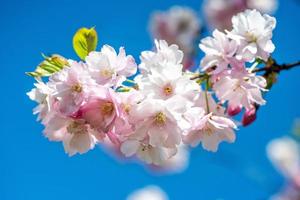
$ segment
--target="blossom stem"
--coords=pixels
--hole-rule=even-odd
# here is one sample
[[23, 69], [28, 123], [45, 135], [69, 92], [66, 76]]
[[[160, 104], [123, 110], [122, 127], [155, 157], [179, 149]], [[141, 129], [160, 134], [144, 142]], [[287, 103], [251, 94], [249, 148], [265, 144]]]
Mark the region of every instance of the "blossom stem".
[[209, 78], [207, 78], [206, 81], [205, 87], [206, 85], [205, 90], [205, 98], [206, 104], [207, 114], [211, 113], [210, 112], [208, 99], [208, 95], [207, 92], [208, 94], [209, 82]]
[[190, 78], [190, 80], [194, 80], [207, 77], [208, 75], [205, 73], [200, 74], [200, 73]]

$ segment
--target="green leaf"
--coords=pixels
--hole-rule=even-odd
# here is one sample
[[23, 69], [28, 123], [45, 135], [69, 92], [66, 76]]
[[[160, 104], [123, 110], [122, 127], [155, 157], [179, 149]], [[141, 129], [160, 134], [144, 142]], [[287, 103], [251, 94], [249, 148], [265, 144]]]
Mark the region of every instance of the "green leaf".
[[46, 59], [38, 65], [34, 72], [26, 72], [27, 75], [34, 77], [38, 77], [49, 76], [56, 72], [57, 72], [64, 68], [64, 67], [69, 65], [66, 59], [63, 57], [59, 55], [55, 54], [49, 57], [48, 57], [43, 54], [41, 55]]
[[92, 51], [96, 50], [97, 45], [98, 41], [98, 38], [96, 30], [93, 27], [89, 29], [87, 28], [82, 28], [78, 30], [75, 34], [73, 38], [73, 47], [77, 55], [83, 60], [84, 60], [87, 55]]

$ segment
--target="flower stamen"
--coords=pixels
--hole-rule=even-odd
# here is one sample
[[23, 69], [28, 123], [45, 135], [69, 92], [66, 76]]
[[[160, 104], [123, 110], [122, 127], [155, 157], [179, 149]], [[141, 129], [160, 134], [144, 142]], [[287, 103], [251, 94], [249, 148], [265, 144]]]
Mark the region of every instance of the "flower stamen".
[[112, 70], [108, 69], [104, 69], [100, 71], [100, 74], [105, 77], [107, 78], [111, 78], [114, 73]]
[[155, 124], [159, 126], [161, 126], [165, 125], [167, 119], [165, 114], [161, 112], [159, 112], [155, 115], [154, 120]]
[[173, 89], [171, 85], [166, 85], [163, 89], [164, 94], [167, 96], [171, 95], [173, 93]]
[[76, 84], [74, 84], [71, 88], [72, 91], [77, 93], [81, 93], [83, 89], [81, 85], [78, 83]]
[[104, 115], [111, 115], [114, 110], [114, 107], [112, 102], [105, 102], [107, 103], [103, 103], [101, 106], [101, 113]]

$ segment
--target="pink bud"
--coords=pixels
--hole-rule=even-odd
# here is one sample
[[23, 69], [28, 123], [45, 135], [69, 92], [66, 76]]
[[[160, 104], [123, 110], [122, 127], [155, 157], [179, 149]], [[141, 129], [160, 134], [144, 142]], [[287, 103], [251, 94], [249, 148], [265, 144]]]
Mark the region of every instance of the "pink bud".
[[256, 108], [254, 107], [252, 108], [248, 110], [247, 109], [243, 116], [242, 122], [243, 126], [247, 126], [249, 125], [256, 120]]
[[229, 105], [227, 109], [227, 114], [230, 116], [234, 116], [240, 113], [242, 109], [242, 106], [231, 106]]

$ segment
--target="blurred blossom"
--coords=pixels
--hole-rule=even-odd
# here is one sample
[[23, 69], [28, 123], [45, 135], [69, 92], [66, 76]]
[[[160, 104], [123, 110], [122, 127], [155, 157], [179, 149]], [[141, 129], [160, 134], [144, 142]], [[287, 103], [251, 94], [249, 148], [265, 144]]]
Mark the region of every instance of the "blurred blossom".
[[261, 12], [264, 13], [273, 13], [277, 8], [278, 3], [277, 0], [205, 0], [203, 6], [205, 15], [209, 24], [212, 28], [216, 28], [220, 30], [226, 30], [224, 29], [230, 30], [231, 28], [232, 23], [231, 22], [231, 18], [238, 13], [243, 11], [249, 8], [250, 9], [256, 9]]
[[256, 9], [260, 11], [260, 12], [267, 13], [272, 13], [277, 9], [278, 5], [278, 1], [276, 0], [247, 0], [247, 4], [248, 8]]
[[150, 185], [138, 190], [137, 190], [130, 194], [127, 198], [127, 200], [168, 200], [168, 198], [166, 194], [162, 189], [157, 186], [151, 185]]
[[281, 138], [275, 139], [270, 142], [267, 146], [267, 154], [269, 158], [277, 169], [287, 178], [292, 180], [292, 179], [296, 180], [296, 178], [299, 174], [300, 166], [300, 157], [299, 147], [296, 141], [288, 137], [283, 137]]
[[269, 199], [271, 200], [299, 200], [300, 198], [300, 192], [299, 188], [296, 187], [292, 185], [289, 185], [286, 187], [277, 194], [276, 194]]
[[[281, 137], [283, 138], [278, 138], [271, 141], [267, 146], [267, 154], [269, 158], [272, 162], [275, 167], [284, 175], [286, 179], [286, 183], [284, 187], [276, 194], [270, 197], [270, 200], [300, 200], [300, 147], [298, 141], [289, 137]], [[299, 121], [300, 120], [296, 119], [293, 132], [296, 134], [296, 130], [299, 129]]]
[[177, 154], [172, 157], [164, 162], [161, 166], [152, 166], [151, 170], [152, 169], [157, 170], [157, 171], [165, 173], [180, 173], [184, 171], [189, 165], [190, 155], [189, 148], [188, 150], [187, 146], [182, 144], [178, 148]]
[[190, 8], [186, 7], [177, 6], [173, 6], [167, 11], [157, 11], [152, 14], [150, 21], [150, 31], [153, 38], [161, 39], [165, 40], [170, 44], [177, 44], [184, 53], [185, 57], [183, 63], [185, 68], [191, 67], [193, 63], [193, 58], [195, 51], [196, 44], [200, 34], [201, 24], [196, 12]]

